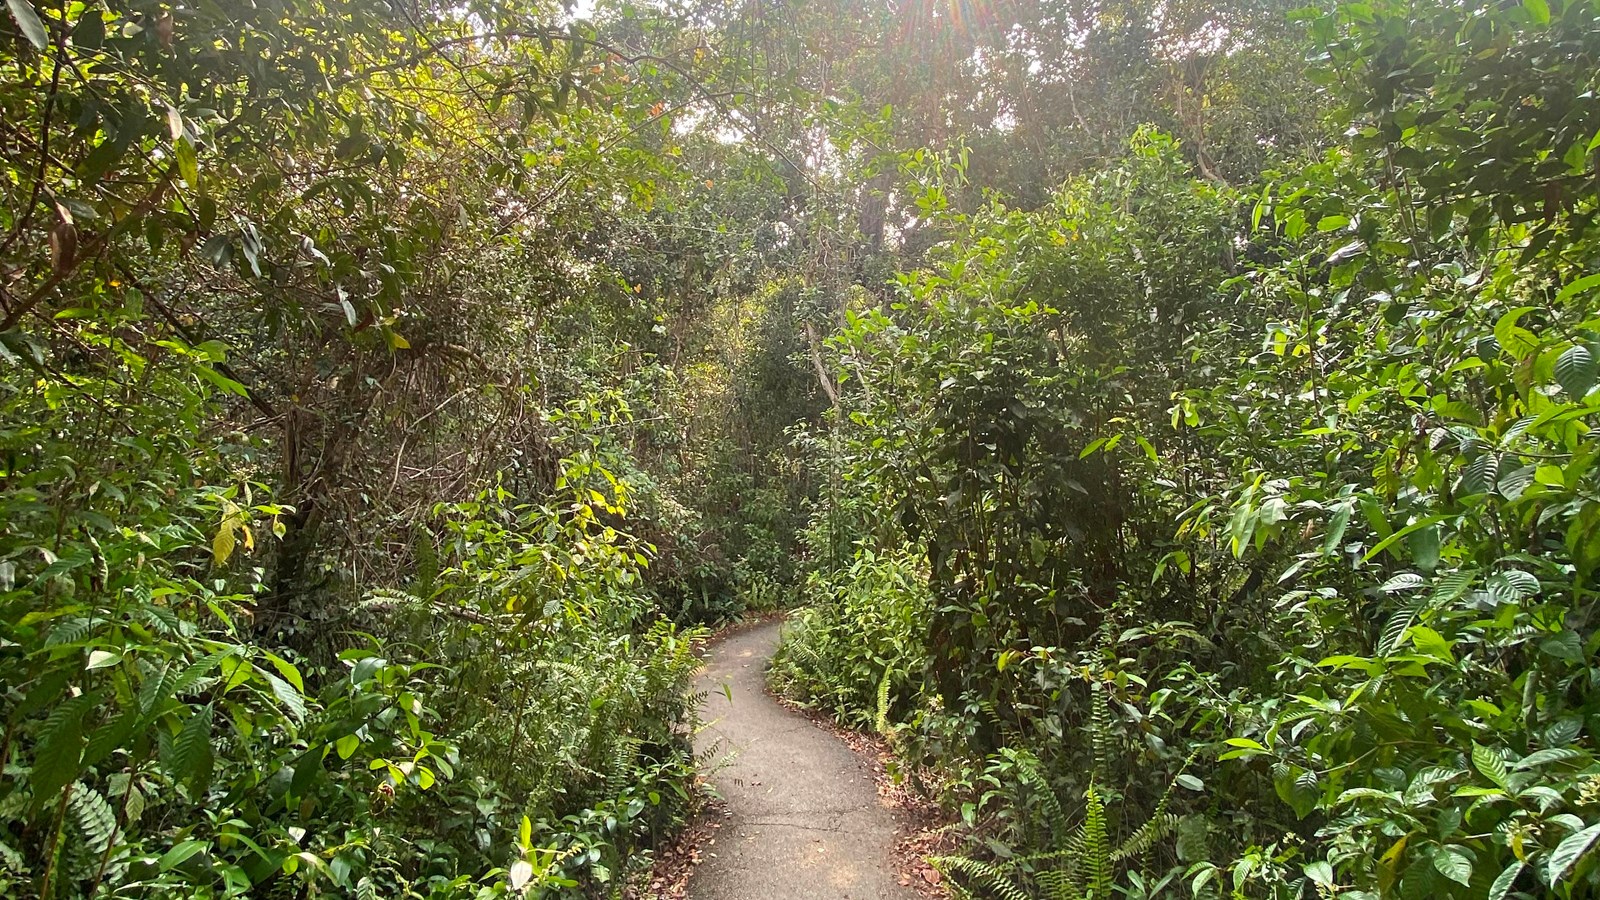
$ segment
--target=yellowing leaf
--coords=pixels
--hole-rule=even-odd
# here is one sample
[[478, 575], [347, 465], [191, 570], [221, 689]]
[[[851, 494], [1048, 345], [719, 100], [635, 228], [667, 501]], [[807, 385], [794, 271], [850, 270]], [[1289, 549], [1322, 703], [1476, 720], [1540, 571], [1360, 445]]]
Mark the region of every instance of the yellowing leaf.
[[219, 567], [226, 564], [236, 548], [235, 525], [234, 520], [230, 519], [224, 521], [214, 538], [212, 544], [213, 556], [215, 562]]

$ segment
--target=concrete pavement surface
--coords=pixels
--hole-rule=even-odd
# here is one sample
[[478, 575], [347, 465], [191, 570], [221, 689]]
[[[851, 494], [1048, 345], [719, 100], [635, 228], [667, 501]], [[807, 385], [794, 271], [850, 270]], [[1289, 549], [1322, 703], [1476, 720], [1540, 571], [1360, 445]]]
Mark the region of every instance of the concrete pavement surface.
[[697, 738], [697, 751], [710, 751], [711, 780], [732, 814], [705, 853], [688, 887], [691, 900], [916, 900], [918, 894], [900, 883], [890, 856], [897, 835], [893, 814], [879, 799], [872, 771], [847, 745], [801, 715], [780, 705], [765, 692], [765, 672], [778, 640], [780, 623], [771, 622], [733, 633], [714, 646], [696, 687], [706, 696], [700, 713], [707, 725]]

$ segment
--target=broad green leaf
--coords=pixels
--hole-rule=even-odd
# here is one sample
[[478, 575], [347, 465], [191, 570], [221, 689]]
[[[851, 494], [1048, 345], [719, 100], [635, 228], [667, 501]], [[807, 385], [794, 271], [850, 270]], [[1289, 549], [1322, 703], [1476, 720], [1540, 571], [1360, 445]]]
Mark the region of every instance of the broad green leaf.
[[1582, 399], [1594, 385], [1600, 368], [1600, 364], [1588, 348], [1581, 345], [1574, 345], [1563, 352], [1556, 362], [1554, 368], [1556, 380], [1569, 395], [1576, 399]]
[[1367, 552], [1363, 558], [1365, 562], [1369, 561], [1398, 541], [1407, 537], [1418, 530], [1432, 526], [1444, 521], [1445, 515], [1435, 515], [1423, 519], [1394, 532], [1385, 538]]
[[1471, 755], [1474, 767], [1485, 777], [1502, 789], [1507, 788], [1507, 769], [1505, 761], [1498, 751], [1480, 744], [1474, 743]]
[[213, 561], [219, 566], [225, 565], [231, 557], [237, 545], [235, 534], [235, 523], [230, 519], [223, 523], [214, 536], [212, 543]]
[[[1578, 278], [1561, 289], [1556, 296], [1556, 304], [1561, 304], [1578, 294], [1596, 287], [1600, 287], [1600, 273], [1595, 273]], [[1591, 150], [1600, 147], [1600, 143], [1591, 144]], [[1600, 133], [1596, 133], [1596, 141], [1600, 142]]]
[[1453, 662], [1454, 658], [1451, 651], [1452, 643], [1433, 629], [1426, 626], [1412, 626], [1408, 632], [1411, 641], [1419, 653], [1439, 659]]
[[36, 50], [43, 51], [49, 47], [50, 41], [46, 28], [29, 0], [7, 0], [7, 5], [12, 17], [22, 34]]
[[1433, 855], [1433, 862], [1436, 870], [1448, 878], [1464, 886], [1470, 885], [1473, 868], [1471, 861], [1463, 852], [1453, 847], [1445, 846], [1436, 849]]
[[302, 723], [305, 719], [307, 712], [305, 699], [300, 691], [283, 679], [269, 673], [263, 673], [274, 696], [280, 701], [292, 720], [297, 724]]
[[1380, 590], [1386, 593], [1396, 593], [1414, 590], [1423, 586], [1426, 582], [1422, 577], [1414, 573], [1400, 573], [1390, 578], [1381, 586]]
[[199, 172], [197, 148], [186, 138], [180, 138], [174, 142], [174, 153], [179, 175], [185, 184], [195, 191], [201, 188]]
[[1331, 864], [1324, 860], [1315, 860], [1303, 865], [1303, 871], [1310, 880], [1319, 885], [1330, 887], [1334, 886], [1334, 874]]
[[1550, 855], [1547, 868], [1549, 881], [1553, 884], [1559, 883], [1587, 851], [1600, 835], [1600, 823], [1596, 823], [1570, 835], [1563, 840]]
[[90, 652], [85, 669], [90, 671], [115, 666], [122, 658], [122, 653], [96, 649]]
[[83, 731], [86, 717], [98, 699], [95, 695], [86, 694], [66, 700], [47, 716], [40, 728], [30, 780], [35, 804], [52, 804], [61, 790], [78, 776], [82, 752], [85, 744]]
[[1419, 568], [1426, 572], [1432, 573], [1439, 564], [1441, 549], [1441, 536], [1440, 529], [1436, 524], [1416, 530], [1408, 539], [1408, 546], [1411, 552], [1413, 563]]
[[1321, 551], [1325, 556], [1334, 552], [1339, 546], [1343, 538], [1352, 514], [1353, 506], [1352, 502], [1347, 501], [1337, 506], [1331, 518], [1322, 544]]
[[1512, 768], [1522, 770], [1541, 767], [1545, 765], [1564, 762], [1582, 762], [1590, 759], [1590, 755], [1576, 748], [1566, 747], [1548, 748], [1532, 753], [1513, 764]]
[[280, 656], [269, 651], [262, 651], [262, 655], [266, 657], [269, 662], [278, 672], [281, 676], [299, 691], [303, 693], [305, 689], [303, 678], [297, 667]]
[[1503, 314], [1494, 326], [1494, 336], [1503, 350], [1518, 358], [1525, 356], [1537, 346], [1537, 341], [1533, 334], [1519, 325], [1521, 318], [1536, 308], [1529, 306], [1525, 306], [1512, 309]]
[[159, 871], [165, 872], [177, 867], [209, 847], [209, 843], [201, 840], [185, 840], [175, 845], [159, 858], [156, 865]]
[[1484, 452], [1467, 464], [1457, 484], [1457, 491], [1462, 497], [1489, 493], [1495, 489], [1500, 462], [1499, 454], [1491, 452]]
[[186, 785], [194, 797], [202, 794], [209, 785], [212, 777], [215, 759], [211, 731], [213, 708], [207, 704], [191, 714], [172, 742], [170, 753], [166, 761], [167, 768], [174, 780]]
[[1525, 868], [1525, 863], [1518, 860], [1512, 862], [1495, 880], [1487, 896], [1487, 900], [1504, 900], [1509, 893], [1517, 878]]

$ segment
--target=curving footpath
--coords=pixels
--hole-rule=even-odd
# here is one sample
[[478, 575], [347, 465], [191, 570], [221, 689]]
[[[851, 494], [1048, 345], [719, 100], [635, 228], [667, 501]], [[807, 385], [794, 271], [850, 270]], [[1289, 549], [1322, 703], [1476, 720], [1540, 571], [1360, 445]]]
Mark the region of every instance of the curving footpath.
[[916, 900], [918, 894], [899, 883], [891, 858], [897, 830], [893, 815], [879, 800], [872, 771], [849, 747], [804, 717], [780, 705], [765, 692], [765, 672], [777, 643], [780, 624], [775, 621], [732, 634], [714, 646], [696, 688], [705, 695], [700, 714], [707, 725], [697, 738], [697, 751], [710, 753], [711, 780], [731, 813], [693, 875], [688, 892], [691, 900]]

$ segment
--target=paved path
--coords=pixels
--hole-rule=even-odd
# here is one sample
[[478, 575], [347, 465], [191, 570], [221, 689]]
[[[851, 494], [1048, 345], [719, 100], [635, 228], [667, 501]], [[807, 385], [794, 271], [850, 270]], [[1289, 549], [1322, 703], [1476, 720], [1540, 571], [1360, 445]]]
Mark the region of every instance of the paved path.
[[700, 714], [708, 724], [697, 740], [699, 751], [716, 747], [712, 760], [727, 759], [710, 777], [732, 814], [708, 848], [688, 887], [691, 900], [916, 900], [916, 893], [900, 885], [890, 858], [896, 827], [891, 811], [880, 803], [871, 770], [847, 745], [802, 716], [781, 706], [764, 692], [765, 671], [777, 642], [779, 625], [774, 622], [732, 634], [711, 649], [711, 658], [696, 687], [707, 695]]

